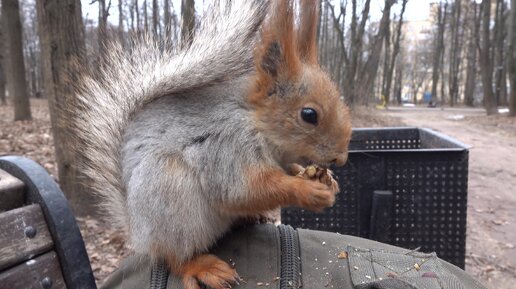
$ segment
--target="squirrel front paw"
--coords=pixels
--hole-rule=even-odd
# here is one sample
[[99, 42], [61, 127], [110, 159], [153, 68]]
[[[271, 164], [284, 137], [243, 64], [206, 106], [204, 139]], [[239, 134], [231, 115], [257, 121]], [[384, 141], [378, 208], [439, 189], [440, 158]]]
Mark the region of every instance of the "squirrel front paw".
[[325, 208], [333, 206], [335, 199], [335, 195], [336, 191], [327, 184], [312, 180], [307, 180], [303, 180], [303, 185], [299, 189], [297, 195], [297, 205], [302, 208], [317, 212], [321, 211]]
[[316, 174], [317, 179], [318, 177], [319, 182], [323, 183], [329, 186], [332, 191], [336, 194], [339, 193], [340, 189], [338, 184], [334, 177], [333, 171], [330, 170], [326, 168], [318, 168]]
[[199, 281], [214, 289], [225, 289], [232, 288], [232, 284], [239, 284], [240, 277], [234, 268], [233, 268], [228, 264], [214, 255], [208, 254], [203, 254], [184, 264], [182, 266], [179, 273], [182, 277], [183, 284], [185, 289], [200, 289]]

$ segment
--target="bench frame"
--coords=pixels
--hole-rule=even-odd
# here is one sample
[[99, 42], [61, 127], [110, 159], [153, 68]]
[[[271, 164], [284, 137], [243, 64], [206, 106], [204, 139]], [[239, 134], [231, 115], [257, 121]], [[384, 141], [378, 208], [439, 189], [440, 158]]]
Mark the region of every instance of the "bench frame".
[[46, 222], [54, 243], [54, 248], [58, 256], [61, 269], [67, 288], [76, 288], [95, 289], [97, 288], [83, 240], [73, 214], [64, 195], [57, 185], [44, 168], [43, 168], [35, 162], [26, 158], [15, 156], [4, 156], [0, 158], [0, 168], [23, 182], [25, 186], [25, 204], [37, 203], [41, 206]]

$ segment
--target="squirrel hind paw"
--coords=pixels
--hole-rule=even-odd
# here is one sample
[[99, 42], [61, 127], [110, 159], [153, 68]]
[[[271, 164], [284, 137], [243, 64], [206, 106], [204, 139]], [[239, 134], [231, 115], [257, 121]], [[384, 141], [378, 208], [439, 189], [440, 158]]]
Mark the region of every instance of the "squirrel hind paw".
[[212, 254], [206, 254], [196, 257], [182, 266], [182, 279], [185, 289], [196, 289], [200, 288], [197, 280], [215, 289], [224, 289], [231, 288], [231, 284], [238, 284], [240, 278], [235, 269], [225, 262]]

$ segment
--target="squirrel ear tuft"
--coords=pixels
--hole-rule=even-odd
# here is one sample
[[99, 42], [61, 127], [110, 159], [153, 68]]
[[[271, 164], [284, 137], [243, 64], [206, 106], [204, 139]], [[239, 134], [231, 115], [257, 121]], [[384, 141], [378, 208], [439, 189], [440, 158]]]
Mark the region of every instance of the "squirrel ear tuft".
[[317, 34], [319, 7], [319, 1], [309, 0], [300, 0], [300, 21], [298, 33], [298, 46], [301, 59], [307, 63], [312, 64], [317, 64]]
[[256, 62], [258, 73], [264, 73], [273, 79], [279, 78], [282, 79], [290, 79], [299, 74], [300, 68], [300, 63], [297, 49], [296, 36], [294, 28], [294, 8], [291, 0], [276, 0], [271, 8], [273, 12], [268, 22], [264, 26], [262, 33], [262, 43], [259, 45], [256, 56]]

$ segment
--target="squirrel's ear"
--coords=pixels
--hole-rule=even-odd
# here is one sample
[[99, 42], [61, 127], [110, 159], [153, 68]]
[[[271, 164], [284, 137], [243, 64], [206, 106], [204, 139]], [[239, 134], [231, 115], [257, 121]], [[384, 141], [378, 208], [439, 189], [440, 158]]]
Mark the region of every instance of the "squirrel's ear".
[[278, 74], [278, 70], [280, 69], [282, 54], [280, 43], [277, 41], [273, 41], [266, 46], [268, 47], [264, 47], [265, 49], [260, 57], [259, 62], [260, 67], [263, 71], [265, 73], [269, 74], [271, 77], [276, 78]]
[[294, 29], [294, 10], [292, 0], [277, 0], [272, 7], [273, 14], [265, 25], [262, 31], [262, 41], [257, 50], [255, 61], [256, 63], [258, 74], [264, 74], [263, 77], [271, 78], [271, 81], [283, 80], [287, 80], [299, 74], [300, 68], [300, 64], [298, 52], [296, 46], [296, 37]]
[[311, 0], [300, 0], [300, 21], [298, 33], [298, 46], [301, 59], [305, 62], [311, 64], [317, 64], [317, 33], [319, 6], [319, 1]]

